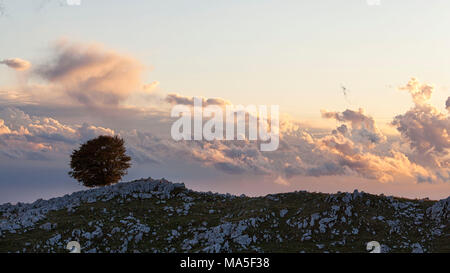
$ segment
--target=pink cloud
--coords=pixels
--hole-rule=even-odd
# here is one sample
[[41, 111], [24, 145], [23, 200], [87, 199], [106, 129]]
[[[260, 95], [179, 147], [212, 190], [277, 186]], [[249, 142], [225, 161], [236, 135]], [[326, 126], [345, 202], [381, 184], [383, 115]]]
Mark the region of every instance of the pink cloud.
[[34, 72], [41, 77], [78, 102], [90, 106], [102, 106], [106, 105], [113, 106], [117, 105], [127, 99], [132, 93], [142, 89], [141, 77], [145, 67], [137, 60], [124, 54], [109, 50], [98, 44], [85, 44], [72, 42], [65, 40], [60, 40], [53, 48], [51, 60], [39, 65]]
[[13, 59], [8, 59], [0, 60], [0, 64], [3, 64], [11, 68], [19, 71], [23, 71], [28, 69], [31, 67], [31, 63], [28, 61], [18, 58], [11, 58]]

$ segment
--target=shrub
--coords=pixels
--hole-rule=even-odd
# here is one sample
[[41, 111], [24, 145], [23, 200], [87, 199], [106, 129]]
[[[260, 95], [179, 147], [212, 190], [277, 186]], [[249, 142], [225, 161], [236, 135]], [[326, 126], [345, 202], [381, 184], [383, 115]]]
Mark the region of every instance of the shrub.
[[124, 145], [124, 140], [116, 136], [101, 136], [88, 141], [80, 146], [79, 150], [74, 150], [71, 156], [70, 166], [72, 170], [68, 174], [77, 180], [86, 187], [92, 187], [109, 185], [119, 182], [123, 175], [127, 174], [127, 170], [131, 165], [130, 163], [131, 159], [126, 153], [126, 149]]

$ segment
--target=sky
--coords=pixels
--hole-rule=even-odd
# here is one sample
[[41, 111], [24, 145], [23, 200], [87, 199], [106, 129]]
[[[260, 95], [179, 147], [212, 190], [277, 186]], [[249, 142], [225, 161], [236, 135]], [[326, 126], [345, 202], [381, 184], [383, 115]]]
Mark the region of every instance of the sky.
[[[151, 176], [180, 181], [195, 189], [253, 195], [299, 190], [327, 192], [360, 190], [401, 196], [440, 199], [450, 194], [449, 109], [445, 104], [450, 94], [450, 39], [448, 35], [450, 3], [446, 1], [380, 0], [380, 5], [369, 5], [367, 0], [325, 1], [147, 1], [81, 0], [81, 6], [72, 6], [61, 0], [32, 1], [20, 0], [2, 0], [0, 7], [0, 202], [31, 201], [67, 193], [83, 188], [67, 175], [70, 152], [84, 141], [100, 134], [121, 134], [135, 163], [124, 180]], [[174, 101], [168, 101], [169, 94], [177, 94], [176, 98], [220, 98], [223, 105], [280, 105], [282, 132], [280, 148], [272, 153], [262, 153], [252, 142], [174, 142], [170, 137], [170, 111]]]

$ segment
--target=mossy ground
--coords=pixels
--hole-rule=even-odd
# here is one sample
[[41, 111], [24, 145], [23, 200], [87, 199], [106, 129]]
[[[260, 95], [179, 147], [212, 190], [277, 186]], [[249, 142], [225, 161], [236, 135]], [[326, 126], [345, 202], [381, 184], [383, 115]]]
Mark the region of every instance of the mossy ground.
[[[103, 237], [91, 239], [91, 244], [97, 247], [98, 252], [108, 252], [112, 249], [120, 249], [124, 236], [131, 236], [128, 252], [187, 252], [182, 247], [184, 239], [194, 237], [194, 232], [200, 228], [206, 229], [228, 222], [236, 223], [246, 219], [265, 217], [266, 221], [262, 222], [255, 228], [250, 226], [245, 232], [251, 237], [255, 236], [258, 240], [252, 244], [252, 248], [241, 250], [230, 239], [230, 247], [236, 252], [303, 252], [366, 252], [366, 243], [374, 240], [391, 247], [393, 252], [411, 252], [410, 248], [394, 247], [407, 243], [421, 242], [425, 234], [430, 231], [429, 221], [425, 218], [419, 225], [407, 217], [399, 217], [384, 197], [365, 194], [363, 198], [352, 201], [354, 215], [348, 218], [341, 209], [336, 215], [339, 219], [346, 216], [352, 223], [336, 223], [334, 229], [340, 232], [334, 235], [329, 228], [325, 233], [318, 232], [318, 227], [312, 228], [311, 239], [302, 241], [303, 233], [296, 227], [289, 226], [286, 220], [307, 219], [313, 214], [331, 210], [332, 203], [326, 201], [329, 194], [300, 192], [270, 195], [275, 198], [254, 197], [227, 197], [185, 190], [181, 190], [170, 198], [162, 200], [158, 198], [142, 199], [129, 198], [125, 200], [118, 198], [105, 202], [83, 203], [72, 212], [65, 210], [53, 211], [49, 213], [47, 219], [43, 220], [30, 230], [23, 230], [15, 234], [7, 234], [0, 238], [0, 252], [67, 252], [64, 244], [49, 246], [44, 243], [57, 234], [61, 235], [61, 241], [78, 239], [82, 246], [87, 239], [72, 234], [73, 230], [94, 231], [97, 224], [102, 223]], [[138, 242], [134, 243], [132, 239], [133, 234], [111, 233], [114, 227], [127, 229], [127, 225], [120, 221], [130, 216], [152, 229]], [[450, 252], [447, 232], [442, 236], [422, 244], [430, 252]], [[372, 218], [382, 216], [386, 219], [399, 219], [402, 226], [401, 233], [391, 233], [388, 224]], [[395, 199], [400, 202], [412, 202], [416, 204], [415, 210], [425, 212], [435, 201]], [[186, 202], [178, 197], [180, 193], [191, 198], [193, 203], [187, 215], [183, 213]], [[56, 228], [49, 232], [38, 227], [47, 222], [56, 224]], [[204, 246], [199, 245], [189, 250], [189, 252], [201, 252]], [[178, 231], [180, 235], [169, 240], [172, 230]], [[280, 217], [280, 210], [287, 210], [286, 216]], [[332, 243], [344, 239], [346, 243], [342, 245]], [[355, 227], [359, 228], [357, 234], [350, 233]], [[319, 243], [324, 248], [317, 248]]]

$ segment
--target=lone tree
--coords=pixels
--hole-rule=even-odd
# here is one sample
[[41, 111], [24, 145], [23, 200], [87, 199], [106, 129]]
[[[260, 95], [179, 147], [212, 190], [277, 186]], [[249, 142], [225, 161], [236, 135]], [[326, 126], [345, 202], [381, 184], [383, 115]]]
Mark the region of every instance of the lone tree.
[[124, 145], [124, 140], [116, 136], [101, 136], [88, 141], [80, 146], [79, 150], [74, 150], [71, 156], [70, 166], [72, 170], [68, 174], [87, 187], [105, 186], [119, 182], [119, 181], [123, 175], [127, 174], [127, 170], [131, 165], [130, 163], [131, 159], [126, 153], [126, 149]]

